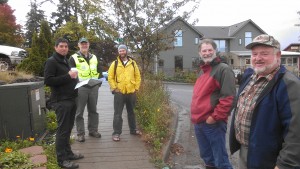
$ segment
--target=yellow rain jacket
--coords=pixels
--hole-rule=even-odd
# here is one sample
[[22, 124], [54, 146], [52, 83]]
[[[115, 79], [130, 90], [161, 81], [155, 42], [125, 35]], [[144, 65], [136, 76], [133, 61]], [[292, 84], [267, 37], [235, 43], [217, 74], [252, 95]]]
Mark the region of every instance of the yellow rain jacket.
[[139, 90], [140, 85], [141, 81], [141, 78], [139, 69], [136, 63], [133, 59], [129, 58], [125, 66], [122, 61], [119, 57], [117, 57], [117, 67], [115, 67], [115, 65], [116, 61], [113, 61], [108, 71], [108, 80], [110, 87], [112, 91], [116, 89], [120, 90], [121, 93], [124, 94], [134, 93], [135, 91]]

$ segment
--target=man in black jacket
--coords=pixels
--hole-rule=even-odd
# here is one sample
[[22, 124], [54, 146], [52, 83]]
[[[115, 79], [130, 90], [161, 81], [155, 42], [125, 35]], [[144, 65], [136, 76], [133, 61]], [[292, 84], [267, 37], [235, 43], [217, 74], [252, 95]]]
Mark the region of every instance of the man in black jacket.
[[45, 64], [44, 75], [44, 83], [51, 88], [51, 94], [50, 98], [51, 102], [51, 107], [55, 110], [58, 126], [56, 134], [56, 147], [57, 161], [60, 167], [67, 168], [78, 168], [79, 165], [70, 161], [71, 160], [75, 160], [83, 158], [83, 155], [79, 154], [74, 154], [71, 149], [70, 143], [70, 139], [71, 131], [74, 125], [74, 121], [76, 110], [76, 104], [77, 90], [74, 89], [78, 81], [78, 73], [75, 71], [71, 71], [66, 56], [68, 52], [68, 41], [63, 38], [58, 38], [55, 43], [55, 51], [51, 57], [47, 60]]

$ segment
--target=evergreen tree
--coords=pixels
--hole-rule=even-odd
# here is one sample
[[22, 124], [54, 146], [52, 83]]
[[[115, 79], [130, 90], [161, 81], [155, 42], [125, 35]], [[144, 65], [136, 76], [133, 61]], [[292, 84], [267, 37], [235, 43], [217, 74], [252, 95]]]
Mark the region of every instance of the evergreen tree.
[[44, 66], [44, 64], [47, 58], [47, 52], [48, 54], [47, 48], [48, 50], [48, 44], [45, 38], [43, 31], [41, 31], [41, 32], [39, 35], [35, 32], [33, 33], [32, 42], [31, 48], [29, 49], [29, 53], [28, 57], [23, 60], [17, 67], [17, 70], [24, 71], [28, 73], [31, 73], [37, 76], [43, 76]]
[[25, 25], [26, 30], [27, 30], [25, 34], [26, 41], [26, 45], [27, 47], [31, 47], [32, 43], [32, 39], [33, 35], [34, 32], [39, 33], [40, 31], [40, 27], [41, 27], [40, 23], [45, 19], [44, 11], [40, 9], [39, 10], [40, 6], [37, 2], [37, 0], [34, 0], [34, 2], [31, 1], [31, 8], [29, 12], [28, 12], [26, 17], [27, 19], [27, 21]]
[[[74, 18], [72, 19], [74, 22], [78, 22], [78, 12], [81, 6], [79, 5], [83, 2], [80, 2], [80, 0], [59, 0], [59, 4], [57, 6], [57, 11], [59, 12], [53, 12], [51, 18], [55, 20], [55, 24], [54, 22], [53, 25], [55, 30], [59, 28], [64, 24], [70, 21], [71, 21], [72, 16]], [[74, 19], [75, 17], [75, 21]]]
[[47, 21], [42, 21], [41, 24], [41, 28], [40, 35], [42, 34], [44, 36], [45, 40], [45, 44], [47, 45], [47, 49], [45, 49], [46, 52], [44, 56], [47, 58], [48, 57], [52, 55], [53, 51], [53, 46], [54, 46], [52, 38], [53, 38], [52, 33], [50, 29], [50, 27]]

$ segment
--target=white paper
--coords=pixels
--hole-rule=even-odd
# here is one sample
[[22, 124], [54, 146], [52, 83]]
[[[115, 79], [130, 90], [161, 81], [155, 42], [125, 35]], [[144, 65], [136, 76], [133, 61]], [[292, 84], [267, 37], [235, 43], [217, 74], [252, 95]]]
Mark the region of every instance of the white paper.
[[[88, 84], [91, 79], [87, 79], [87, 80], [82, 81], [76, 84], [78, 85], [75, 86], [75, 90], [76, 89], [80, 87]], [[101, 79], [92, 79], [95, 80], [102, 81], [103, 83], [103, 80]]]
[[82, 81], [76, 84], [78, 85], [75, 86], [75, 90], [76, 89], [84, 85], [88, 84], [89, 80], [89, 79]]

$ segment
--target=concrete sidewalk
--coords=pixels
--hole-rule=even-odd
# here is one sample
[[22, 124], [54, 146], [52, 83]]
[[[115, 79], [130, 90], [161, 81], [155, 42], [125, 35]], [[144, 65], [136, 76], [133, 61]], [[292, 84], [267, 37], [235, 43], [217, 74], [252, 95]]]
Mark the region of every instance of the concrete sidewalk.
[[[154, 165], [150, 161], [151, 157], [150, 157], [145, 145], [139, 136], [130, 135], [129, 130], [127, 118], [126, 108], [124, 106], [123, 119], [123, 131], [121, 137], [121, 142], [116, 142], [112, 141], [113, 123], [113, 116], [114, 112], [113, 105], [113, 96], [109, 90], [109, 86], [107, 82], [103, 82], [103, 83], [99, 90], [99, 95], [98, 99], [97, 110], [99, 114], [99, 131], [103, 137], [99, 138], [95, 138], [88, 136], [87, 123], [87, 109], [84, 113], [86, 133], [86, 138], [85, 142], [81, 143], [76, 141], [72, 145], [72, 150], [76, 153], [81, 153], [86, 157], [76, 161], [79, 165], [81, 169], [148, 169], [155, 169]], [[77, 138], [76, 128], [75, 125], [72, 134]]]

